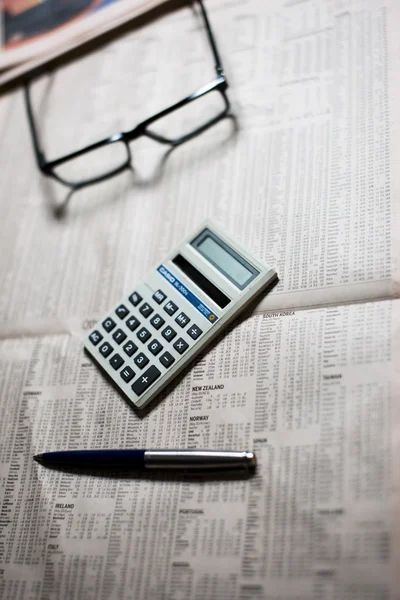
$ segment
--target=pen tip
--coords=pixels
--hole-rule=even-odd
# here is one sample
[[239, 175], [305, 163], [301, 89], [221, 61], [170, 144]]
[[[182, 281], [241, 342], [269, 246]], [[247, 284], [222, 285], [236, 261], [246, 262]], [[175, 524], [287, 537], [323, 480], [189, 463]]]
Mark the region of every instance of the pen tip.
[[42, 454], [38, 454], [33, 456], [33, 459], [40, 464], [43, 464], [43, 461]]

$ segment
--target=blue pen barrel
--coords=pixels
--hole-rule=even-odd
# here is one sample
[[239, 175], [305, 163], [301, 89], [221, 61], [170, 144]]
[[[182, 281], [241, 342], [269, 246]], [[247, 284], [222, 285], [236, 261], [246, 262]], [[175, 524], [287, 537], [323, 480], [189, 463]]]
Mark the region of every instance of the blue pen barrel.
[[145, 450], [134, 449], [130, 450], [124, 449], [125, 450], [116, 449], [106, 450], [77, 450], [71, 451], [49, 452], [40, 455], [35, 459], [42, 464], [50, 466], [88, 467], [105, 468], [111, 467], [118, 468], [144, 468], [144, 460]]

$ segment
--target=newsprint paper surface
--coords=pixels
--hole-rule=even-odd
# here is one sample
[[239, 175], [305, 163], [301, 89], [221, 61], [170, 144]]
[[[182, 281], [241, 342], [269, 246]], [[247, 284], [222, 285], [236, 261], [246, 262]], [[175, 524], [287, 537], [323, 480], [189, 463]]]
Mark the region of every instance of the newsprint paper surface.
[[[400, 6], [391, 0], [243, 0], [208, 0], [207, 5], [229, 83], [228, 93], [235, 118], [224, 121], [202, 136], [171, 152], [147, 139], [132, 143], [134, 170], [65, 198], [66, 191], [46, 182], [35, 166], [21, 91], [0, 98], [0, 209], [0, 598], [7, 600], [72, 599], [101, 600], [400, 600], [400, 313], [398, 257], [400, 177]], [[82, 338], [94, 322], [207, 216], [219, 223], [253, 253], [278, 269], [280, 283], [234, 323], [142, 416], [134, 412], [83, 353]], [[213, 64], [198, 12], [184, 8], [37, 82], [31, 92], [45, 152], [50, 159], [129, 127], [212, 80]], [[176, 476], [82, 475], [46, 469], [32, 461], [33, 454], [56, 449], [125, 448], [198, 448], [255, 450], [259, 461], [256, 476], [247, 479]], [[187, 122], [200, 116], [205, 107], [193, 105]]]

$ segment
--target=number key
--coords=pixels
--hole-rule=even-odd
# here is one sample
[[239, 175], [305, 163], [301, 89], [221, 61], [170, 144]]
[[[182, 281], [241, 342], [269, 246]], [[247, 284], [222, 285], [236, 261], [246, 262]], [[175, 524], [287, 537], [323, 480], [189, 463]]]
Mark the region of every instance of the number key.
[[149, 350], [151, 351], [153, 355], [157, 355], [162, 349], [163, 347], [161, 344], [161, 343], [154, 339], [155, 340], [152, 340], [148, 346]]
[[154, 315], [150, 321], [150, 322], [156, 330], [160, 329], [165, 322], [165, 321], [160, 315], [156, 314], [157, 315]]
[[131, 340], [128, 340], [124, 346], [123, 347], [124, 352], [129, 356], [131, 356], [135, 353], [138, 348]]
[[113, 334], [112, 336], [115, 341], [119, 344], [120, 344], [125, 340], [127, 336], [121, 329], [117, 329]]
[[170, 327], [168, 326], [162, 331], [162, 335], [167, 341], [171, 341], [176, 336], [176, 332]]
[[147, 318], [153, 311], [153, 309], [148, 303], [144, 303], [139, 310], [141, 314]]
[[113, 351], [113, 347], [107, 342], [105, 342], [99, 349], [100, 352], [103, 356], [108, 357], [111, 352]]
[[148, 357], [144, 354], [143, 353], [139, 353], [134, 360], [134, 362], [138, 365], [140, 369], [142, 369], [147, 365], [149, 361]]
[[139, 320], [132, 316], [126, 322], [126, 324], [131, 331], [134, 331], [140, 324]]
[[151, 336], [150, 332], [145, 328], [143, 327], [138, 331], [137, 336], [144, 344]]

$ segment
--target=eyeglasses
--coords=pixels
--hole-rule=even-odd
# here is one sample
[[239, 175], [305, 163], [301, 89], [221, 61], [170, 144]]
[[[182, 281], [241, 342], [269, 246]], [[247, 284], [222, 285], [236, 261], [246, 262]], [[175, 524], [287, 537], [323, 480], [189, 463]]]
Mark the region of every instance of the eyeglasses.
[[[175, 147], [191, 139], [205, 131], [221, 120], [229, 116], [230, 105], [226, 92], [228, 86], [212, 29], [202, 0], [195, 0], [200, 9], [208, 39], [215, 62], [216, 78], [192, 94], [136, 125], [132, 130], [120, 132], [61, 157], [48, 161], [40, 144], [31, 101], [29, 83], [24, 88], [26, 105], [29, 123], [37, 164], [41, 172], [46, 176], [56, 180], [70, 189], [69, 195], [78, 190], [90, 185], [101, 182], [119, 174], [127, 169], [132, 169], [132, 157], [129, 143], [143, 136], [147, 137], [159, 143]], [[213, 112], [205, 114], [202, 110], [196, 117], [196, 125], [191, 121], [183, 120], [187, 128], [184, 133], [172, 131], [176, 126], [176, 121], [173, 117], [173, 113], [179, 118], [178, 111], [201, 98], [209, 97], [213, 92], [217, 92], [219, 100], [219, 105], [217, 109], [213, 106]], [[81, 171], [87, 176], [82, 178], [61, 173], [59, 168], [64, 169], [81, 158]], [[169, 127], [170, 131], [166, 134], [162, 128], [157, 130], [157, 126], [167, 115], [170, 122]], [[89, 167], [99, 169], [99, 165], [101, 171], [88, 178]], [[104, 163], [104, 155], [99, 161], [100, 153], [108, 155]], [[178, 125], [182, 126], [181, 119]]]

